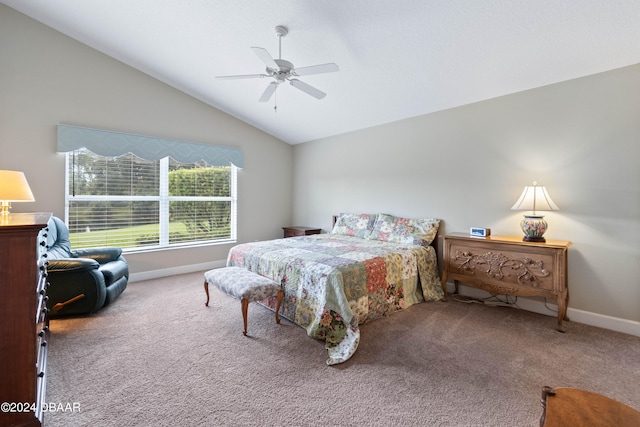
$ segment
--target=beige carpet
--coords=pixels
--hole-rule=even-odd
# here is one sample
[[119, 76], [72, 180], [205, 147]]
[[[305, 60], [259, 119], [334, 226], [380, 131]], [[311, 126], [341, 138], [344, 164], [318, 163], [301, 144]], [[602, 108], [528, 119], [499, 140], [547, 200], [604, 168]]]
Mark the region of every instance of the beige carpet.
[[88, 317], [51, 321], [46, 401], [69, 410], [45, 413], [45, 427], [96, 426], [397, 426], [537, 426], [541, 410], [539, 403], [542, 386], [570, 386], [601, 393], [640, 410], [640, 338], [567, 321], [565, 335], [554, 331], [555, 319], [511, 308], [483, 306], [452, 301], [420, 304], [386, 318], [362, 326], [360, 348], [347, 363], [330, 367], [325, 365], [326, 353], [322, 343], [308, 337], [303, 329], [283, 319], [280, 326], [275, 323], [273, 312], [253, 303], [249, 308], [249, 337], [243, 337], [239, 302], [213, 289], [210, 307], [204, 307], [203, 273], [196, 273], [131, 284], [112, 306]]

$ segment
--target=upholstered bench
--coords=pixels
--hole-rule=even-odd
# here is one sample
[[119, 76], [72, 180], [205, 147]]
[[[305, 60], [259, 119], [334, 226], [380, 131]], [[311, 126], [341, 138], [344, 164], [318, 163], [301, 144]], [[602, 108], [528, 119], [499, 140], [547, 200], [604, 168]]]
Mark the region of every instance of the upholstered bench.
[[277, 304], [275, 313], [276, 323], [280, 324], [279, 312], [284, 294], [281, 285], [274, 281], [265, 277], [240, 267], [225, 267], [210, 270], [205, 273], [204, 289], [207, 297], [205, 306], [208, 306], [209, 300], [209, 284], [213, 285], [223, 292], [241, 300], [241, 307], [244, 324], [244, 335], [247, 336], [247, 322], [248, 304], [251, 302], [264, 300], [273, 296], [277, 296]]

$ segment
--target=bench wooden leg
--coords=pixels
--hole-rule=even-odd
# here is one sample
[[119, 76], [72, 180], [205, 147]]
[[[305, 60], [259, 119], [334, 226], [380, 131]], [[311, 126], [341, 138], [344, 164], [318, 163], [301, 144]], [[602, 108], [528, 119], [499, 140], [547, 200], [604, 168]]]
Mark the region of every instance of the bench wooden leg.
[[245, 298], [242, 298], [241, 301], [242, 309], [242, 313], [244, 325], [244, 329], [243, 333], [246, 337], [247, 333], [247, 320], [248, 310], [249, 300]]
[[279, 290], [277, 294], [277, 304], [275, 312], [275, 315], [277, 324], [280, 324], [280, 321], [279, 312], [282, 304], [283, 298], [284, 293], [283, 290]]
[[206, 295], [206, 299], [205, 306], [208, 306], [209, 300], [209, 292], [208, 283], [205, 279], [204, 284], [204, 288]]

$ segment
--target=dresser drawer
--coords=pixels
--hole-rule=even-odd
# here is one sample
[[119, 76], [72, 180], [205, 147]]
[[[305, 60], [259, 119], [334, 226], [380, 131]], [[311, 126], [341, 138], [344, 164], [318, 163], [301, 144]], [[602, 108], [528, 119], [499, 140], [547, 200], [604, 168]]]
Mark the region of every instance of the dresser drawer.
[[304, 231], [300, 230], [292, 229], [284, 229], [284, 237], [286, 238], [305, 235]]
[[322, 233], [320, 228], [306, 227], [298, 226], [294, 226], [292, 227], [282, 227], [284, 232], [284, 238], [309, 235], [318, 234]]
[[449, 254], [448, 273], [458, 275], [460, 280], [481, 281], [488, 285], [493, 285], [502, 289], [504, 294], [509, 294], [511, 289], [520, 289], [525, 288], [542, 289], [553, 292], [560, 292], [561, 288], [553, 279], [553, 274], [557, 269], [557, 257], [547, 251], [543, 253], [537, 253], [529, 248], [523, 251], [510, 245], [493, 244], [489, 248], [481, 244], [467, 244], [460, 242], [453, 242], [449, 247]]

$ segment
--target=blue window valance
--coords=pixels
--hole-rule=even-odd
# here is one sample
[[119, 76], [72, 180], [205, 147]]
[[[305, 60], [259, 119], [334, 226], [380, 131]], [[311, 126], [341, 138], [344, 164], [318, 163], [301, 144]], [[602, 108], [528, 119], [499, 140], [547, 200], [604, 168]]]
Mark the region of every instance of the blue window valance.
[[70, 152], [81, 148], [85, 148], [98, 155], [114, 157], [129, 153], [132, 153], [145, 160], [157, 160], [169, 156], [175, 160], [184, 163], [192, 163], [202, 160], [213, 166], [225, 166], [231, 163], [240, 168], [243, 168], [243, 153], [242, 149], [188, 142], [145, 136], [59, 124], [57, 128], [57, 152]]

